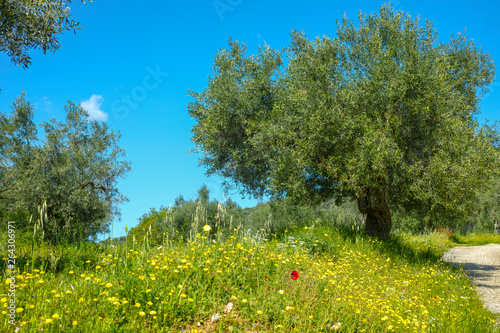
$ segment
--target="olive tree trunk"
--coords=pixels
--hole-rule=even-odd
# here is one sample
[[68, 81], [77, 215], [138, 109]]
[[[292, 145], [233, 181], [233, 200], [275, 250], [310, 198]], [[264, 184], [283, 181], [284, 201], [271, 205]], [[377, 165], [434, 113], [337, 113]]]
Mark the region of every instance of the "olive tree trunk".
[[366, 235], [376, 237], [382, 240], [388, 239], [392, 225], [390, 210], [386, 198], [386, 186], [385, 179], [381, 179], [379, 187], [366, 187], [358, 194], [357, 201], [358, 207], [360, 212], [366, 215], [365, 226], [365, 231]]

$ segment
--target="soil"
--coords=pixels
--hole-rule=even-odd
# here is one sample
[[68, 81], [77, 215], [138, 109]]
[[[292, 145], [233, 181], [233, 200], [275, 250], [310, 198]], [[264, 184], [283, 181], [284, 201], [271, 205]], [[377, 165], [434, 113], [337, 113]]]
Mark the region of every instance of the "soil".
[[455, 265], [461, 265], [465, 268], [467, 273], [473, 280], [478, 289], [477, 291], [486, 308], [494, 313], [500, 313], [500, 244], [489, 244], [481, 246], [460, 246], [452, 248], [444, 254], [443, 261], [449, 262]]

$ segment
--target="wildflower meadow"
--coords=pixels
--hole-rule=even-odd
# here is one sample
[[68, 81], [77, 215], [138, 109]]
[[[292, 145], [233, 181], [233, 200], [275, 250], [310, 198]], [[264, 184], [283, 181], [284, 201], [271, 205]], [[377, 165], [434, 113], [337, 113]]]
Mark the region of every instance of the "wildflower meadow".
[[[1, 331], [42, 332], [490, 332], [494, 330], [495, 315], [485, 310], [470, 281], [461, 270], [435, 259], [452, 244], [445, 235], [395, 237], [387, 244], [353, 231], [349, 234], [332, 227], [316, 226], [291, 228], [281, 237], [268, 237], [264, 234], [237, 228], [225, 235], [205, 224], [190, 240], [164, 238], [162, 244], [150, 244], [147, 238], [139, 241], [134, 238], [120, 244], [109, 242], [99, 244], [53, 245], [38, 243], [33, 247], [21, 245], [18, 249], [18, 262], [16, 276], [16, 325], [9, 325], [7, 292], [11, 281], [4, 277], [1, 294]], [[7, 260], [4, 255], [2, 268], [5, 273]]]

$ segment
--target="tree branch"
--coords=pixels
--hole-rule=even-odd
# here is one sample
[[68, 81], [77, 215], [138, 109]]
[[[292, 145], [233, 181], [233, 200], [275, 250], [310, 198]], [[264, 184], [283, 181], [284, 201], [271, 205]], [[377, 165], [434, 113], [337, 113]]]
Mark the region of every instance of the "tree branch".
[[108, 188], [102, 185], [95, 185], [94, 181], [90, 180], [89, 181], [83, 182], [81, 185], [81, 187], [82, 189], [89, 185], [91, 185], [93, 189], [100, 189], [106, 193], [108, 193]]

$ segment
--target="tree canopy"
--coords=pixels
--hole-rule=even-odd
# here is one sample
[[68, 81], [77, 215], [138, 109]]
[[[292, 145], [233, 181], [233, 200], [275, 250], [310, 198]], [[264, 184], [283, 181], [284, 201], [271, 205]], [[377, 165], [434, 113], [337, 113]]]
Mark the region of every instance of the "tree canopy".
[[0, 0], [0, 51], [6, 52], [14, 64], [23, 66], [26, 69], [31, 63], [31, 59], [28, 53], [29, 49], [40, 49], [45, 53], [52, 50], [54, 53], [60, 46], [58, 39], [58, 35], [66, 30], [71, 30], [75, 31], [80, 28], [79, 23], [71, 20], [70, 7], [71, 0], [56, 1], [52, 0]]
[[[125, 151], [117, 145], [121, 134], [113, 132], [105, 123], [90, 120], [87, 112], [78, 105], [68, 101], [65, 122], [52, 121], [42, 124], [45, 136], [43, 141], [38, 139], [37, 128], [33, 121], [33, 108], [22, 93], [13, 104], [11, 116], [0, 113], [0, 211], [3, 219], [12, 218], [19, 221], [17, 228], [32, 227], [37, 218], [37, 207], [46, 202], [48, 222], [44, 226], [45, 239], [56, 242], [58, 238], [63, 238], [69, 242], [93, 238], [100, 233], [107, 232], [111, 220], [119, 214], [118, 204], [127, 199], [117, 190], [117, 180], [125, 176], [130, 169], [130, 162], [124, 160]], [[34, 217], [31, 225], [28, 225], [30, 216]]]
[[419, 211], [428, 218], [443, 216], [451, 217], [470, 212], [480, 190], [488, 187], [493, 176], [498, 175], [500, 158], [491, 140], [491, 129], [480, 126], [476, 120], [480, 99], [494, 78], [495, 67], [491, 57], [464, 35], [452, 36], [448, 43], [439, 43], [437, 32], [429, 20], [422, 25], [419, 19], [384, 4], [379, 12], [371, 15], [360, 13], [358, 27], [345, 16], [338, 24], [336, 38], [326, 36], [309, 41], [302, 32], [292, 31], [290, 47], [277, 51], [266, 45], [260, 48], [257, 55], [246, 56], [246, 45], [229, 39], [229, 49], [218, 51], [213, 64], [214, 74], [203, 93], [189, 92], [194, 100], [188, 106], [188, 112], [197, 121], [192, 130], [196, 151], [204, 153], [199, 163], [207, 167], [207, 174], [217, 174], [230, 180], [244, 192], [255, 196], [270, 195], [275, 198], [288, 198], [300, 202], [317, 203], [334, 198], [338, 200], [349, 198], [356, 201], [360, 212], [366, 215], [365, 230], [368, 235], [387, 238], [391, 229], [391, 209], [402, 207]]

